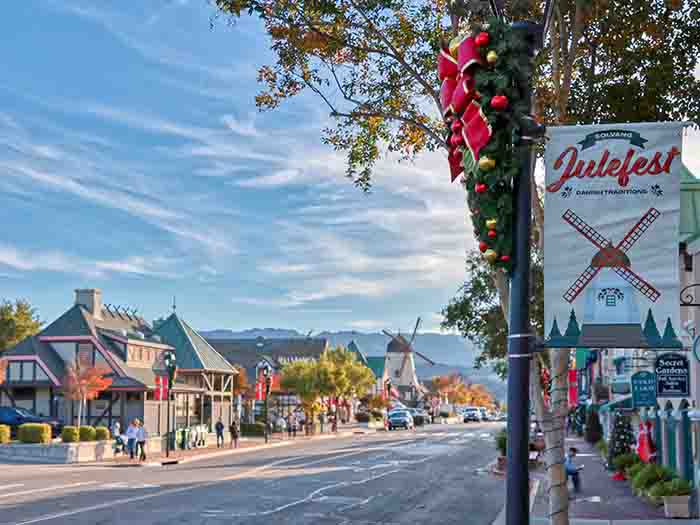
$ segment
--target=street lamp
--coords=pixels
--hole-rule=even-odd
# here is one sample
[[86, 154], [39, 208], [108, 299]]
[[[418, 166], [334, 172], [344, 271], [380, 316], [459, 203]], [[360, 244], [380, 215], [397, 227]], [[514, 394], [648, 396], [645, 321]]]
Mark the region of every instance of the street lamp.
[[265, 443], [269, 443], [269, 397], [271, 386], [272, 379], [269, 368], [265, 367], [263, 370], [263, 372], [265, 383]]
[[175, 353], [171, 351], [166, 351], [163, 357], [164, 363], [168, 373], [168, 383], [167, 406], [167, 428], [166, 451], [166, 457], [169, 457], [171, 442], [170, 444], [171, 435], [170, 437], [171, 429], [171, 414], [170, 407], [171, 393], [177, 371], [176, 357]]

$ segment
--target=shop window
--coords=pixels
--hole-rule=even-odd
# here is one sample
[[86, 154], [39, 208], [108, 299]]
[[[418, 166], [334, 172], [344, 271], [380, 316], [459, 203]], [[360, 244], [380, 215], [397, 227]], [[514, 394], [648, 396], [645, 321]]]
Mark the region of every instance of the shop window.
[[10, 362], [7, 368], [7, 380], [9, 381], [16, 382], [21, 381], [21, 362]]
[[15, 401], [30, 401], [34, 399], [34, 388], [16, 388], [12, 390]]

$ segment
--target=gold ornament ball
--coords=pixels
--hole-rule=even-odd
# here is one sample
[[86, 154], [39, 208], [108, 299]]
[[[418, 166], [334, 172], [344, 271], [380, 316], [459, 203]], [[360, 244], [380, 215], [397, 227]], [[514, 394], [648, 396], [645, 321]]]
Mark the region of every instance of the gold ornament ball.
[[490, 218], [492, 219], [487, 219], [485, 222], [486, 226], [489, 230], [493, 230], [496, 229], [497, 225], [497, 219], [495, 218]]
[[499, 57], [496, 51], [491, 50], [493, 51], [489, 51], [486, 57], [486, 59], [489, 64], [495, 64], [497, 61]]
[[485, 156], [480, 158], [478, 163], [479, 167], [482, 171], [490, 171], [494, 169], [496, 165], [496, 161], [495, 160]]
[[484, 252], [484, 256], [487, 261], [492, 264], [496, 262], [498, 258], [498, 256], [497, 252], [491, 249], [489, 249]]
[[463, 40], [465, 38], [462, 36], [458, 36], [450, 40], [449, 45], [449, 50], [451, 55], [456, 59], [458, 55], [458, 50], [459, 46]]

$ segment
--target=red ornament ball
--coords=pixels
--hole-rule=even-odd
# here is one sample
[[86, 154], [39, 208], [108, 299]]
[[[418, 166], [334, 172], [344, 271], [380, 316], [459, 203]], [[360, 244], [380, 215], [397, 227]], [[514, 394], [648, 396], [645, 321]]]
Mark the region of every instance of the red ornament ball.
[[491, 238], [496, 238], [498, 234], [497, 234], [496, 230], [489, 230], [488, 233], [488, 237]]
[[497, 95], [492, 98], [490, 104], [492, 108], [501, 111], [505, 110], [509, 105], [509, 101], [507, 97], [503, 95]]
[[490, 38], [489, 33], [484, 31], [485, 32], [481, 32], [476, 36], [475, 41], [476, 46], [481, 47], [485, 46], [489, 44]]
[[504, 262], [509, 262], [510, 260], [510, 256], [508, 255], [502, 255], [500, 258], [501, 261]]
[[474, 187], [476, 193], [483, 193], [487, 191], [487, 185], [483, 183], [479, 183], [475, 185], [475, 189]]
[[486, 251], [488, 249], [488, 245], [485, 241], [481, 241], [479, 244], [479, 249], [482, 253]]

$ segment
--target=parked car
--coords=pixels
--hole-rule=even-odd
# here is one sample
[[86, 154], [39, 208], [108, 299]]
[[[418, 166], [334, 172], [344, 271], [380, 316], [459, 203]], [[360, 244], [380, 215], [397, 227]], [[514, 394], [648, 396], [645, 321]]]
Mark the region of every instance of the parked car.
[[468, 422], [478, 422], [482, 421], [482, 417], [481, 412], [477, 407], [467, 407], [463, 413], [463, 422], [467, 423]]
[[0, 425], [5, 425], [10, 426], [13, 437], [19, 426], [26, 423], [42, 423], [50, 425], [52, 429], [52, 436], [55, 437], [59, 435], [62, 429], [62, 425], [57, 419], [37, 415], [27, 409], [16, 407], [0, 407]]
[[388, 421], [388, 430], [392, 430], [396, 428], [403, 428], [407, 430], [410, 430], [414, 428], [414, 423], [413, 418], [408, 410], [404, 410], [400, 411], [394, 411], [389, 414]]

